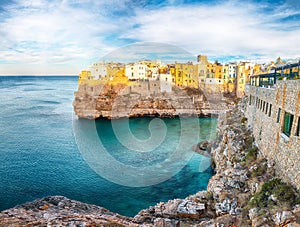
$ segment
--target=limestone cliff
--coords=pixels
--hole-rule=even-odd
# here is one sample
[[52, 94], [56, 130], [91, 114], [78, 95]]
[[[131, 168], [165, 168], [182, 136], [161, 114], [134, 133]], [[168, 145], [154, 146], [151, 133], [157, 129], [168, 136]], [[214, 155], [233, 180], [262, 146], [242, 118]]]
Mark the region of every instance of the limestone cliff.
[[193, 116], [191, 115], [205, 116], [218, 113], [228, 108], [234, 104], [233, 99], [234, 98], [226, 97], [220, 94], [213, 94], [206, 95], [198, 89], [173, 87], [167, 92], [162, 90], [160, 82], [144, 82], [137, 82], [132, 85], [119, 84], [115, 85], [101, 84], [93, 86], [85, 84], [79, 84], [78, 90], [75, 94], [75, 98], [73, 104], [75, 113], [79, 118], [95, 119], [102, 117], [110, 119], [113, 118], [129, 117], [146, 116], [171, 117], [176, 116]]

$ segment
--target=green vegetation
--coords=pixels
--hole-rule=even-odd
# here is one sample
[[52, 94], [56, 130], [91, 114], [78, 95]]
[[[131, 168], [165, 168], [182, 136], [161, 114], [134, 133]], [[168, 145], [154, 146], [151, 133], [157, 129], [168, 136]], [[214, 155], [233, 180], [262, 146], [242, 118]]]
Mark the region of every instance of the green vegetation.
[[216, 164], [213, 158], [211, 161], [211, 166], [214, 171], [216, 168]]
[[261, 191], [255, 194], [253, 198], [249, 201], [249, 205], [251, 208], [255, 207], [262, 208], [280, 206], [282, 209], [282, 207], [286, 207], [290, 208], [300, 202], [300, 197], [296, 193], [292, 186], [287, 184], [283, 182], [279, 179], [278, 178], [274, 178], [263, 184]]
[[251, 174], [251, 177], [256, 177], [264, 175], [267, 171], [267, 162], [265, 161], [263, 162], [259, 165], [258, 166], [256, 169], [255, 168]]
[[248, 148], [252, 148], [252, 143], [253, 145], [254, 140], [253, 136], [250, 136], [246, 138], [245, 143], [245, 147]]
[[124, 95], [123, 96], [123, 97], [130, 98], [130, 94], [126, 94]]
[[245, 117], [244, 116], [241, 120], [242, 125], [243, 124], [246, 123], [248, 119]]
[[206, 195], [206, 197], [208, 200], [212, 200], [213, 198], [213, 193], [209, 191], [208, 191]]
[[242, 160], [242, 164], [243, 166], [247, 166], [251, 163], [257, 159], [258, 153], [258, 148], [255, 146], [251, 148], [246, 151], [246, 155]]

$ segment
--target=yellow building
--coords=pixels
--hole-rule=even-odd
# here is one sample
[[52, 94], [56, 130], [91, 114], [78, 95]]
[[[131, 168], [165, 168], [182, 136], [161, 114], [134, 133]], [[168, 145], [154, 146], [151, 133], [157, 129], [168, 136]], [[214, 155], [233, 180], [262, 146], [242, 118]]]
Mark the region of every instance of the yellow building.
[[238, 65], [237, 75], [236, 82], [236, 94], [238, 98], [243, 97], [246, 84], [250, 82], [250, 76], [253, 75], [255, 65], [250, 63], [251, 62], [240, 62]]
[[222, 72], [223, 67], [222, 64], [220, 64], [217, 60], [213, 65], [214, 70], [215, 74], [215, 77], [213, 78], [219, 79], [223, 79]]
[[78, 83], [80, 84], [81, 83], [85, 83], [89, 80], [91, 79], [91, 72], [87, 70], [83, 70], [79, 75]]
[[226, 93], [230, 93], [235, 92], [235, 78], [233, 78], [231, 77], [229, 71], [230, 73], [229, 66], [230, 68], [229, 64], [225, 64], [223, 67], [223, 87], [224, 85], [223, 91]]
[[187, 62], [189, 63], [175, 63], [175, 84], [178, 86], [190, 87], [197, 88], [199, 87], [198, 82], [198, 66], [193, 64], [192, 62]]

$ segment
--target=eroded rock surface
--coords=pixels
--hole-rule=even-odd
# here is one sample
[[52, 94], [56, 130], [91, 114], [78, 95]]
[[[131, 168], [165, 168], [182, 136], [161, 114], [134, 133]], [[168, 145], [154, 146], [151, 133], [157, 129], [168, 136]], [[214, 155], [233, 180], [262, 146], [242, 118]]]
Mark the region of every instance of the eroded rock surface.
[[216, 115], [234, 105], [234, 97], [226, 97], [221, 94], [217, 96], [209, 95], [205, 95], [201, 90], [190, 88], [180, 88], [175, 86], [172, 88], [172, 92], [160, 92], [159, 88], [154, 91], [145, 91], [144, 87], [138, 88], [138, 85], [132, 87], [124, 84], [114, 85], [101, 84], [94, 86], [90, 86], [86, 84], [80, 84], [76, 93], [75, 91], [75, 98], [73, 104], [74, 110], [76, 115], [81, 118], [96, 119], [101, 117], [109, 119], [127, 117], [152, 116], [164, 117], [185, 116], [207, 116]]

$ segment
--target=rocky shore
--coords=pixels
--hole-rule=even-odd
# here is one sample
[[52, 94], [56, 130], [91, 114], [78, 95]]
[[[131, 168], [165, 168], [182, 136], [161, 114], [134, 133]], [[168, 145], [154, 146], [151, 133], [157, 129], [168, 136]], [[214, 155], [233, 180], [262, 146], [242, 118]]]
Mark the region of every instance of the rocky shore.
[[212, 156], [215, 174], [210, 180], [206, 191], [201, 191], [184, 199], [176, 199], [166, 202], [162, 202], [141, 211], [133, 218], [123, 216], [111, 212], [101, 207], [70, 200], [64, 197], [49, 197], [29, 203], [1, 212], [0, 217], [0, 226], [110, 226], [203, 226], [213, 227], [222, 226], [226, 227], [233, 226], [252, 227], [275, 226], [285, 227], [300, 226], [300, 198], [298, 192], [291, 186], [281, 181], [280, 176], [276, 176], [273, 168], [261, 154], [252, 136], [252, 132], [247, 125], [247, 120], [244, 115], [246, 101], [244, 99], [234, 108], [219, 116], [218, 135], [213, 143], [200, 144], [195, 147], [196, 150]]
[[114, 119], [113, 118], [148, 116], [167, 117], [184, 116], [210, 116], [219, 114], [220, 112], [228, 109], [234, 105], [234, 98], [229, 96], [226, 97], [221, 94], [205, 94], [197, 89], [189, 88], [181, 88], [173, 86], [171, 92], [161, 92], [159, 88], [155, 90], [155, 88], [148, 90], [143, 83], [140, 83], [144, 86], [137, 85], [131, 86], [123, 84], [114, 85], [102, 84], [92, 86], [85, 84], [80, 84], [76, 93], [73, 105], [75, 113], [79, 118], [93, 119], [102, 118]]

